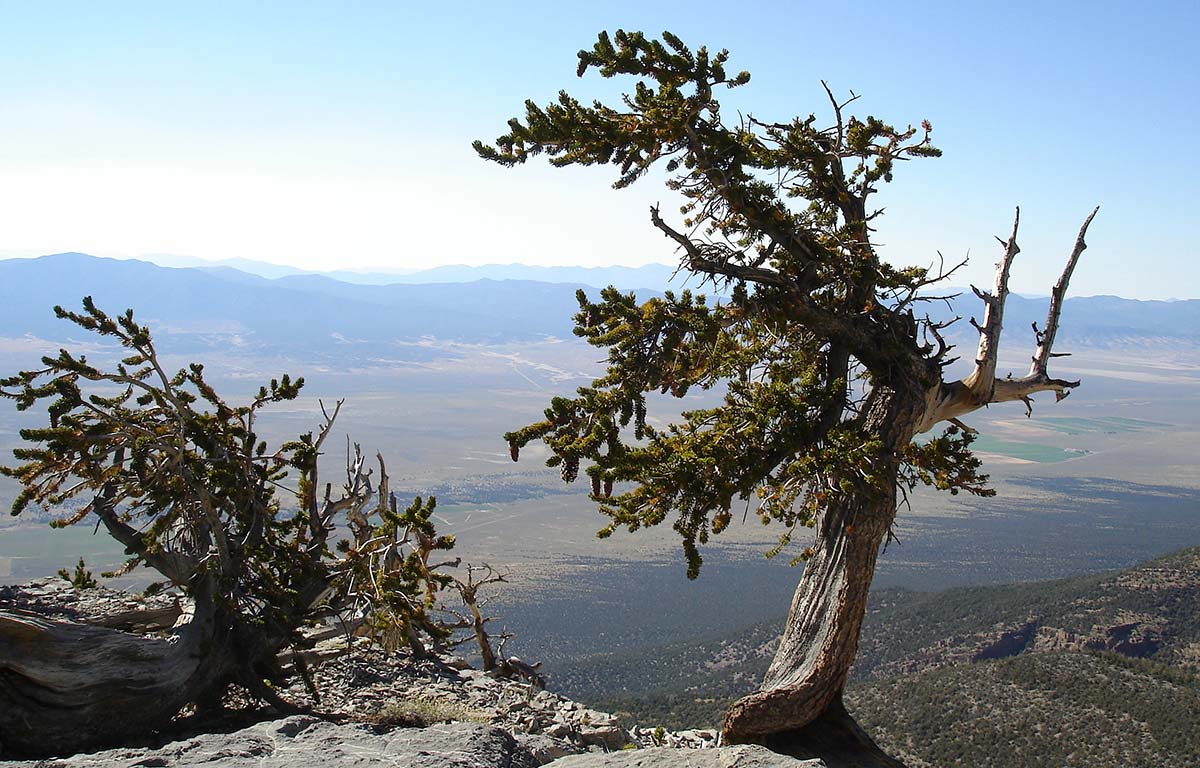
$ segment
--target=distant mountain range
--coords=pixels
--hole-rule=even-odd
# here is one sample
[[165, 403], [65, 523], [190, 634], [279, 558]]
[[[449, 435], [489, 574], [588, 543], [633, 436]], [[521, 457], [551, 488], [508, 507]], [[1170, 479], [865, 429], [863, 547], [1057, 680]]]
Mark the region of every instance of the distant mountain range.
[[624, 290], [646, 289], [657, 290], [685, 286], [685, 277], [677, 274], [674, 266], [655, 263], [639, 267], [612, 266], [608, 267], [533, 266], [524, 264], [448, 265], [425, 269], [381, 272], [344, 270], [322, 271], [304, 270], [284, 265], [247, 259], [230, 259], [215, 261], [179, 256], [150, 254], [144, 260], [166, 267], [217, 270], [232, 269], [270, 279], [299, 275], [315, 275], [348, 283], [364, 285], [419, 284], [450, 282], [472, 282], [485, 279], [498, 280], [527, 280], [556, 283], [575, 283], [597, 287], [613, 285]]
[[271, 280], [227, 267], [215, 269], [165, 268], [143, 261], [103, 259], [74, 252], [37, 258], [0, 261], [0, 337], [31, 336], [53, 340], [82, 336], [78, 330], [54, 317], [51, 308], [56, 304], [78, 309], [82, 296], [91, 295], [101, 308], [114, 313], [133, 306], [138, 318], [162, 334], [171, 335], [173, 347], [181, 351], [214, 348], [230, 351], [359, 359], [365, 364], [372, 358], [420, 355], [412, 343], [428, 337], [472, 343], [498, 343], [571, 335], [576, 286], [526, 281], [486, 281], [416, 285], [356, 285], [317, 275], [291, 275]]
[[[173, 347], [181, 352], [203, 349], [347, 359], [368, 365], [372, 359], [416, 359], [430, 352], [414, 343], [424, 339], [491, 344], [571, 337], [578, 288], [595, 289], [612, 281], [647, 298], [670, 277], [671, 268], [658, 264], [640, 268], [443, 267], [403, 277], [411, 282], [382, 285], [351, 282], [319, 274], [291, 273], [269, 278], [229, 266], [173, 269], [142, 261], [99, 258], [79, 253], [63, 253], [38, 258], [0, 260], [0, 336], [59, 340], [80, 335], [51, 314], [53, 304], [77, 307], [82, 296], [91, 294], [101, 308], [116, 312], [132, 306], [141, 320], [173, 338]], [[1103, 296], [1068, 299], [1058, 348], [1172, 345], [1194, 349], [1200, 342], [1200, 301], [1140, 301]], [[1012, 295], [1006, 313], [1006, 345], [1030, 345], [1030, 323], [1044, 319], [1046, 300]], [[970, 316], [979, 312], [977, 299], [968, 293], [950, 303], [934, 302], [927, 306], [934, 317]], [[965, 320], [953, 328], [949, 338], [972, 349], [975, 333]]]

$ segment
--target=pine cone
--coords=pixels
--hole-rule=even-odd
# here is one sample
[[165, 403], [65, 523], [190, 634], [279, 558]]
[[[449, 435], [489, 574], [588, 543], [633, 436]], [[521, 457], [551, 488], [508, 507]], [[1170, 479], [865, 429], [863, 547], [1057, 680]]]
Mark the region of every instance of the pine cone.
[[564, 457], [560, 466], [561, 470], [561, 476], [564, 482], [570, 483], [577, 479], [579, 467], [579, 458], [572, 456]]

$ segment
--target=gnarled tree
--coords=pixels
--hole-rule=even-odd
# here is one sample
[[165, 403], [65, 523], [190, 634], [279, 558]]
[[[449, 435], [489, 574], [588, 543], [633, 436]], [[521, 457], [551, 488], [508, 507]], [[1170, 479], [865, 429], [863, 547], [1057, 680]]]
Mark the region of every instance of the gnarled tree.
[[[318, 458], [341, 405], [327, 413], [316, 435], [308, 433], [273, 450], [256, 434], [256, 419], [264, 406], [296, 397], [304, 381], [281, 377], [246, 405], [231, 405], [215, 392], [198, 363], [172, 374], [165, 370], [146, 327], [136, 324], [132, 312], [111, 318], [86, 298], [82, 314], [55, 308], [58, 315], [123, 345], [128, 357], [114, 366], [97, 366], [65, 350], [43, 360], [44, 366], [0, 381], [0, 394], [25, 409], [42, 404], [50, 416], [47, 427], [21, 430], [27, 445], [13, 452], [23, 465], [2, 470], [23, 483], [12, 514], [34, 502], [53, 509], [77, 499], [82, 502], [59, 526], [95, 520], [133, 556], [126, 566], [147, 565], [192, 599], [193, 610], [162, 635], [136, 635], [119, 628], [143, 623], [133, 616], [102, 625], [61, 622], [0, 606], [0, 747], [12, 754], [62, 754], [141, 736], [169, 721], [184, 705], [218, 703], [229, 684], [238, 684], [284, 713], [296, 709], [274, 692], [271, 683], [281, 678], [280, 651], [308, 644], [302, 628], [324, 617], [344, 613], [350, 624], [365, 624], [376, 637], [414, 644], [419, 630], [438, 640], [445, 632], [431, 619], [435, 594], [449, 583], [429, 555], [453, 547], [453, 537], [438, 537], [431, 526], [432, 499], [400, 510], [389, 491], [382, 457], [375, 478], [355, 445], [340, 493], [318, 483]], [[342, 541], [340, 558], [329, 546], [338, 522], [349, 522], [350, 536]], [[280, 490], [295, 496], [295, 509], [281, 509]], [[288, 476], [299, 479], [295, 491], [282, 485]]]
[[[542, 420], [506, 435], [514, 458], [529, 441], [544, 440], [567, 482], [586, 464], [594, 499], [610, 520], [600, 535], [672, 521], [693, 577], [702, 563], [698, 547], [751, 507], [763, 521], [783, 524], [782, 547], [798, 526], [816, 526], [815, 543], [800, 554], [806, 563], [777, 654], [759, 691], [733, 704], [722, 729], [726, 742], [760, 742], [794, 753], [891, 765], [841, 706], [878, 554], [893, 526], [899, 490], [924, 482], [952, 492], [991, 494], [960, 418], [975, 409], [1048, 391], [1064, 398], [1078, 383], [1052, 377], [1048, 368], [1067, 284], [1083, 247], [1088, 216], [1053, 295], [1028, 375], [997, 379], [997, 360], [1010, 265], [1017, 252], [1017, 223], [1006, 241], [993, 292], [975, 291], [985, 304], [974, 371], [960, 381], [944, 380], [949, 345], [921, 307], [922, 290], [949, 274], [891, 266], [880, 258], [870, 239], [879, 215], [869, 198], [903, 160], [941, 155], [930, 142], [930, 124], [898, 128], [873, 117], [858, 119], [826, 88], [832, 114], [825, 125], [812, 115], [779, 122], [723, 116], [717, 92], [747, 84], [750, 74], [726, 72], [727, 52], [692, 51], [669, 32], [660, 41], [621, 31], [579, 54], [578, 75], [594, 67], [605, 77], [632, 76], [635, 85], [618, 106], [582, 103], [566, 93], [544, 108], [532, 103], [493, 144], [474, 144], [481, 157], [511, 167], [543, 154], [556, 166], [606, 164], [618, 168], [617, 188], [630, 185], [657, 165], [669, 174], [668, 186], [686, 199], [677, 224], [652, 207], [649, 220], [682, 254], [682, 268], [728, 291], [728, 299], [712, 304], [686, 291], [640, 303], [610, 287], [593, 304], [581, 291], [576, 333], [608, 353], [608, 372], [572, 397], [555, 397]], [[722, 404], [684, 413], [680, 421], [660, 430], [646, 423], [647, 393], [683, 395], [694, 388], [723, 388]], [[916, 437], [948, 421], [944, 434], [922, 443]]]

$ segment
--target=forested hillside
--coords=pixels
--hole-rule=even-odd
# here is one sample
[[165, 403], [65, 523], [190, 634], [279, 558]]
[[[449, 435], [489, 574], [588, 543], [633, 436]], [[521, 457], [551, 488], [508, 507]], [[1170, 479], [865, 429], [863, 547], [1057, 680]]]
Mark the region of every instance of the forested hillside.
[[1054, 651], [1024, 654], [1006, 659], [942, 668], [852, 687], [846, 704], [886, 751], [901, 758], [911, 768], [969, 768], [1002, 764], [1010, 768], [1020, 768], [1194, 766], [1200, 761], [1200, 678], [1174, 667], [1108, 653]]
[[[931, 593], [881, 589], [872, 600], [846, 705], [887, 749], [915, 766], [985, 765], [1002, 747], [1006, 766], [1191, 766], [1200, 756], [1200, 548], [1191, 548], [1115, 573], [1008, 586], [963, 588]], [[763, 622], [732, 633], [640, 653], [608, 654], [560, 671], [555, 680], [564, 691], [612, 710], [626, 712], [642, 723], [661, 722], [670, 727], [715, 725], [728, 702], [754, 688], [770, 660], [778, 622]]]

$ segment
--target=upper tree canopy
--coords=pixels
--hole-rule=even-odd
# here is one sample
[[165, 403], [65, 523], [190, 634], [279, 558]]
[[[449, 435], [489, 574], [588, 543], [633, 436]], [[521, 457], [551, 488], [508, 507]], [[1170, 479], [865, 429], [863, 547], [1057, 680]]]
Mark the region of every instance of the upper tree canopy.
[[[604, 76], [630, 75], [636, 82], [618, 106], [582, 103], [565, 92], [545, 108], [526, 101], [526, 114], [490, 145], [474, 143], [481, 157], [512, 167], [544, 153], [555, 166], [605, 164], [618, 168], [617, 188], [630, 185], [658, 163], [670, 174], [667, 185], [685, 197], [678, 222], [669, 222], [655, 206], [650, 221], [682, 252], [682, 267], [730, 290], [728, 299], [715, 305], [687, 291], [642, 303], [611, 288], [594, 304], [581, 293], [576, 333], [609, 352], [609, 372], [572, 398], [555, 397], [544, 420], [506, 435], [514, 450], [541, 437], [570, 481], [584, 460], [601, 510], [613, 520], [600, 534], [660, 523], [673, 513], [693, 577], [701, 563], [696, 544], [723, 530], [733, 515], [753, 507], [764, 522], [779, 520], [787, 527], [781, 542], [796, 525], [809, 525], [836, 496], [873, 493], [896, 482], [896, 463], [904, 460], [903, 480], [983, 493], [978, 465], [957, 430], [922, 447], [909, 446], [901, 458], [863, 421], [874, 394], [887, 390], [918, 394], [937, 387], [946, 350], [934, 326], [915, 312], [919, 289], [946, 276], [918, 267], [896, 269], [881, 260], [870, 241], [878, 211], [869, 198], [904, 159], [941, 155], [930, 142], [930, 123], [898, 128], [875, 117], [857, 118], [826, 87], [831, 115], [775, 120], [723, 115], [717, 94], [749, 83], [749, 72], [727, 73], [728, 52], [692, 51], [670, 32], [659, 41], [619, 30], [613, 37], [603, 32], [592, 49], [579, 52], [579, 75], [594, 67]], [[658, 391], [681, 397], [693, 387], [726, 389], [722, 405], [685, 413], [681, 422], [659, 429], [646, 422], [646, 394]], [[632, 483], [620, 495], [612, 496], [612, 483]]]

